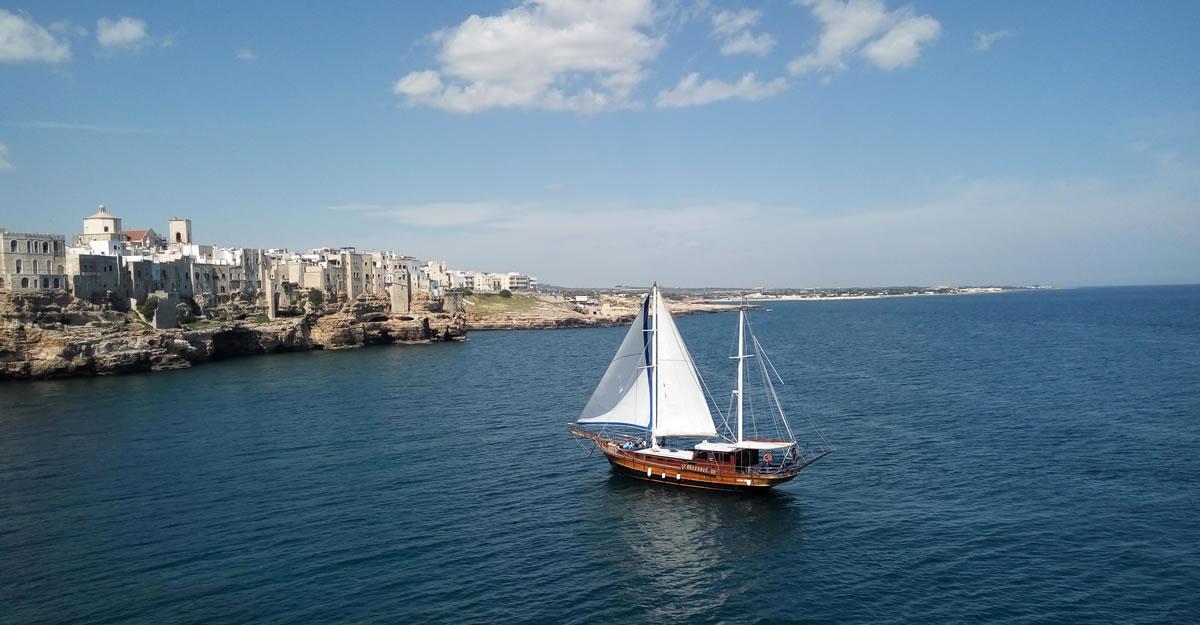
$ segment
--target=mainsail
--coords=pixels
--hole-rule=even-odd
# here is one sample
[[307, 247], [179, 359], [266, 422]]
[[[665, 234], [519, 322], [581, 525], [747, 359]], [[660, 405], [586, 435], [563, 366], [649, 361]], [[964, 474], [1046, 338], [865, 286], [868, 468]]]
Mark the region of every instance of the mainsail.
[[[692, 359], [664, 302], [656, 290], [644, 301], [626, 336], [577, 422], [588, 425], [625, 425], [651, 429], [655, 437], [678, 436], [716, 436], [714, 423]], [[652, 305], [654, 314], [653, 326], [649, 314]]]
[[657, 290], [654, 295], [657, 326], [657, 353], [655, 373], [658, 377], [658, 407], [653, 432], [656, 437], [676, 436], [697, 437], [716, 436], [716, 432], [712, 416], [694, 364], [673, 319]]

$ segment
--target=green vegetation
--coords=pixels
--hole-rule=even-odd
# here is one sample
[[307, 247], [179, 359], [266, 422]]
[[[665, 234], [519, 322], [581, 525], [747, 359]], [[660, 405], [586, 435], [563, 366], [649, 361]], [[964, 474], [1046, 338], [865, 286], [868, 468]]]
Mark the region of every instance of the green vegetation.
[[499, 294], [477, 294], [467, 299], [475, 305], [467, 305], [467, 311], [475, 313], [491, 313], [524, 312], [537, 308], [542, 302], [536, 296], [528, 295], [515, 295], [510, 292], [506, 298], [502, 292]]
[[155, 314], [159, 300], [156, 295], [150, 295], [138, 308], [139, 312], [145, 320], [150, 321], [154, 319]]
[[506, 299], [511, 299], [513, 296], [510, 290], [504, 289], [499, 292], [499, 297]]
[[323, 305], [324, 299], [324, 293], [316, 288], [311, 288], [308, 293], [308, 301], [314, 308], [318, 308]]

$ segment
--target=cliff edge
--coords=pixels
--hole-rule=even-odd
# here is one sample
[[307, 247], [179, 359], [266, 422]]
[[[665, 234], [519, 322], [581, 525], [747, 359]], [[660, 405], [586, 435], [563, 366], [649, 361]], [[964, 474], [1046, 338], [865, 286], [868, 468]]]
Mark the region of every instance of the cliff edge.
[[180, 329], [156, 330], [141, 321], [135, 313], [118, 311], [109, 306], [81, 302], [62, 292], [0, 293], [0, 379], [34, 379], [188, 368], [193, 364], [245, 355], [321, 349], [339, 349], [395, 343], [423, 343], [460, 340], [466, 336], [466, 315], [432, 310], [426, 300], [415, 301], [412, 312], [392, 313], [386, 300], [366, 297], [338, 305], [306, 310], [302, 315], [274, 320], [203, 321]]

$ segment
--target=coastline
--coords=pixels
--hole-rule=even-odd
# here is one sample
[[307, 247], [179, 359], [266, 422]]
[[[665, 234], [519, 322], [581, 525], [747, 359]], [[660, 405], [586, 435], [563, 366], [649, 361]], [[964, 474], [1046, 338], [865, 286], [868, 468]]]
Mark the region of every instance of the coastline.
[[[1044, 287], [1040, 287], [1036, 289], [1022, 288], [998, 288], [962, 289], [946, 292], [928, 292], [857, 294], [822, 295], [802, 294], [765, 296], [748, 298], [744, 301], [757, 304], [767, 303], [775, 301], [835, 301], [922, 297], [956, 296], [973, 295], [985, 295], [1011, 293], [1029, 290], [1049, 290]], [[743, 300], [731, 298], [722, 298], [708, 301], [733, 304]]]
[[465, 338], [465, 315], [425, 308], [394, 314], [386, 300], [366, 298], [274, 320], [209, 321], [175, 329], [153, 329], [130, 313], [76, 301], [65, 294], [47, 297], [8, 299], [0, 315], [6, 323], [0, 327], [0, 382], [85, 377], [184, 369], [203, 363], [254, 355], [303, 351], [349, 349], [376, 345], [413, 344], [459, 341]]
[[[497, 296], [472, 296], [465, 313], [430, 310], [426, 301], [419, 301], [411, 312], [393, 313], [386, 300], [367, 298], [271, 320], [207, 321], [176, 329], [152, 329], [133, 314], [74, 300], [64, 293], [59, 295], [10, 299], [0, 309], [0, 371], [0, 381], [56, 379], [184, 369], [198, 364], [245, 356], [303, 351], [348, 349], [377, 345], [421, 344], [464, 340], [469, 331], [541, 330], [614, 327], [628, 324], [636, 315], [635, 297], [606, 295], [582, 304], [560, 297], [540, 295], [502, 299]], [[1022, 290], [993, 288], [937, 293], [911, 293], [759, 296], [744, 300], [749, 307], [762, 308], [776, 301], [838, 301], [944, 295], [1002, 294]], [[736, 311], [739, 299], [696, 299], [670, 301], [672, 313], [678, 316]]]
[[[537, 303], [524, 310], [472, 310], [468, 304], [467, 327], [468, 331], [496, 331], [561, 329], [618, 326], [628, 324], [637, 314], [636, 308], [623, 299], [602, 299], [597, 306], [574, 306], [547, 298], [538, 298]], [[669, 302], [673, 315], [680, 316], [726, 312], [736, 310], [735, 303], [717, 303], [709, 301], [686, 300]]]

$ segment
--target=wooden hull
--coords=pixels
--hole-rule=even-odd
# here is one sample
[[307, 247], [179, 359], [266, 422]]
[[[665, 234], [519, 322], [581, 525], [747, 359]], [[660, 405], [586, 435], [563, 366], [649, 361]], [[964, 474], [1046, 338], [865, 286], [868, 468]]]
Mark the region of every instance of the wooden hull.
[[687, 461], [626, 451], [611, 442], [589, 437], [593, 440], [617, 473], [641, 480], [694, 488], [727, 491], [762, 491], [794, 479], [799, 471], [775, 474], [724, 470], [720, 467], [701, 462]]

